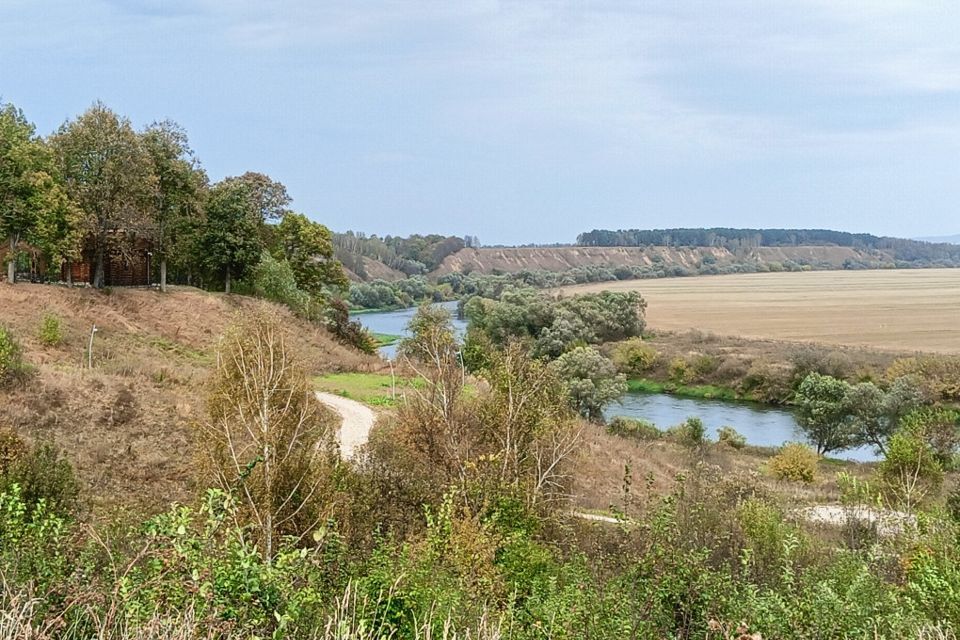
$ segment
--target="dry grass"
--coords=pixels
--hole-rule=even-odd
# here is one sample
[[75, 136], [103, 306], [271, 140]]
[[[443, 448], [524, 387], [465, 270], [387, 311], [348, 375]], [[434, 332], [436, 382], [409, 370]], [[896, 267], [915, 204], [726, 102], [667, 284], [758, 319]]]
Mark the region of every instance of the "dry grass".
[[[674, 488], [678, 474], [690, 475], [699, 463], [715, 468], [724, 479], [746, 486], [754, 486], [790, 505], [836, 503], [841, 497], [836, 478], [837, 472], [844, 471], [862, 479], [871, 478], [873, 465], [842, 461], [820, 460], [813, 484], [779, 481], [765, 468], [775, 450], [750, 447], [740, 450], [717, 444], [710, 445], [702, 454], [691, 451], [678, 444], [666, 440], [642, 441], [607, 433], [604, 428], [596, 425], [585, 425], [573, 486], [573, 505], [576, 510], [604, 511], [612, 507], [623, 510], [630, 515], [639, 515], [637, 509], [653, 496], [665, 496]], [[630, 475], [630, 495], [623, 492], [627, 467]]]
[[724, 335], [867, 347], [895, 351], [923, 351], [955, 354], [960, 353], [960, 269], [829, 271], [753, 274], [600, 283], [566, 288], [562, 291], [568, 295], [605, 290], [639, 290], [648, 302], [647, 317], [649, 326], [656, 330], [681, 330], [694, 328]]
[[[0, 586], [0, 640], [52, 640], [56, 638], [89, 638], [99, 640], [239, 640], [250, 636], [218, 628], [207, 620], [199, 620], [192, 609], [155, 612], [140, 623], [105, 616], [102, 611], [80, 605], [73, 614], [92, 623], [94, 635], [89, 636], [63, 629], [63, 618], [44, 619], [40, 611], [43, 607], [41, 601], [14, 590], [4, 581]], [[308, 640], [395, 640], [398, 636], [395, 626], [380, 613], [389, 608], [393, 593], [381, 593], [376, 599], [361, 595], [355, 584], [349, 583], [312, 632], [302, 632], [294, 636]], [[411, 640], [500, 640], [505, 637], [501, 616], [485, 609], [469, 627], [457, 628], [451, 619], [432, 612], [412, 630]], [[111, 602], [115, 607], [119, 611], [120, 602]]]
[[[10, 328], [24, 346], [24, 356], [34, 373], [21, 385], [0, 391], [0, 425], [11, 426], [28, 439], [52, 441], [64, 449], [88, 491], [86, 495], [97, 510], [119, 505], [148, 508], [189, 497], [196, 470], [192, 426], [204, 413], [204, 387], [213, 362], [213, 352], [220, 335], [231, 321], [264, 303], [249, 298], [182, 289], [163, 295], [149, 290], [115, 289], [111, 294], [52, 286], [20, 284], [14, 286], [0, 285], [0, 323]], [[294, 352], [312, 375], [345, 370], [377, 370], [383, 361], [340, 345], [322, 331], [280, 310]], [[54, 348], [43, 345], [36, 335], [46, 313], [54, 313], [63, 320], [64, 341]], [[93, 323], [98, 327], [93, 350], [93, 370], [86, 368], [86, 350]]]

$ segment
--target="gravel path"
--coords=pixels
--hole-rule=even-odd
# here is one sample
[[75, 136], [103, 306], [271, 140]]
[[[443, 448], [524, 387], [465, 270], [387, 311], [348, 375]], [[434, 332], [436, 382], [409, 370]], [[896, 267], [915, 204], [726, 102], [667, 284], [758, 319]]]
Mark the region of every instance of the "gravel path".
[[328, 406], [341, 416], [342, 421], [339, 434], [339, 440], [341, 455], [346, 459], [352, 459], [357, 449], [367, 442], [370, 431], [376, 421], [376, 414], [368, 407], [356, 401], [334, 394], [322, 392], [316, 392], [316, 398]]

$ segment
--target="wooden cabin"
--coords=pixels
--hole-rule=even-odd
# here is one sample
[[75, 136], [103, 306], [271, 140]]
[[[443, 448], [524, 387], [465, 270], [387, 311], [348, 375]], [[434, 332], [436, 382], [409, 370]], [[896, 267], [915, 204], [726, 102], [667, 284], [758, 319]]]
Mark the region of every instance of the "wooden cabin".
[[[125, 243], [123, 247], [119, 243], [109, 242], [104, 259], [104, 286], [148, 286], [152, 284], [152, 244], [145, 239], [139, 238], [130, 243]], [[88, 247], [84, 249], [79, 260], [63, 265], [61, 272], [61, 281], [71, 279], [75, 283], [93, 283], [96, 266], [96, 254], [94, 249]]]

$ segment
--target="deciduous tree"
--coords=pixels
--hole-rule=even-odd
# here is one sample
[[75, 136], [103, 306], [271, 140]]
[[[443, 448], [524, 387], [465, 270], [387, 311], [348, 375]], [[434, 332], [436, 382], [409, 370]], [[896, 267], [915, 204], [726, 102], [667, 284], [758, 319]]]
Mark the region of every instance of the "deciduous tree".
[[255, 214], [262, 223], [279, 221], [289, 211], [288, 206], [291, 200], [286, 188], [282, 183], [275, 181], [265, 174], [254, 172], [247, 172], [238, 177], [225, 178], [224, 183], [235, 183], [242, 184], [247, 190]]
[[898, 431], [890, 440], [888, 450], [885, 458], [878, 467], [878, 474], [888, 496], [900, 506], [907, 510], [913, 509], [942, 486], [943, 470], [936, 458], [934, 452], [920, 431], [908, 428]]
[[552, 365], [561, 379], [566, 384], [573, 408], [584, 417], [596, 422], [603, 422], [603, 408], [609, 403], [619, 399], [627, 390], [624, 376], [617, 373], [616, 368], [612, 362], [593, 347], [578, 347], [559, 357]]
[[23, 113], [12, 104], [0, 104], [0, 235], [5, 237], [9, 247], [7, 267], [7, 280], [12, 284], [15, 280], [15, 264], [17, 248], [22, 240], [42, 250], [53, 263], [59, 265], [62, 259], [74, 256], [78, 248], [79, 224], [78, 210], [69, 199], [53, 176], [54, 168], [49, 151], [43, 141], [35, 135], [33, 125], [27, 121]]
[[205, 453], [220, 487], [239, 496], [245, 507], [244, 512], [258, 529], [263, 556], [269, 561], [273, 558], [279, 536], [291, 536], [299, 540], [310, 533], [324, 516], [330, 472], [336, 460], [334, 432], [317, 401], [305, 373], [295, 360], [285, 339], [280, 319], [263, 310], [234, 326], [223, 338], [217, 354], [217, 366], [209, 401], [209, 420], [202, 430]]
[[851, 426], [846, 398], [851, 385], [842, 380], [812, 372], [801, 383], [796, 394], [797, 416], [799, 425], [807, 437], [821, 455], [831, 452], [843, 450], [855, 445], [856, 441], [855, 433]]
[[206, 176], [196, 162], [190, 149], [186, 132], [177, 124], [171, 121], [153, 123], [142, 134], [143, 145], [150, 159], [156, 184], [151, 212], [153, 228], [152, 232], [155, 242], [155, 254], [159, 257], [161, 291], [166, 292], [168, 262], [176, 247], [185, 237], [191, 222], [199, 213], [201, 192], [207, 181]]
[[95, 287], [102, 288], [104, 284], [106, 254], [111, 240], [121, 246], [148, 232], [150, 221], [149, 211], [152, 206], [157, 184], [150, 158], [128, 119], [120, 117], [99, 101], [75, 120], [65, 123], [52, 138], [59, 170], [69, 195], [78, 204], [84, 215], [84, 225], [88, 241], [93, 248], [95, 265], [93, 283]]
[[212, 186], [206, 202], [203, 225], [196, 238], [194, 251], [200, 256], [205, 267], [224, 278], [225, 292], [230, 293], [232, 280], [246, 275], [259, 261], [263, 247], [260, 230], [261, 224], [259, 213], [252, 205], [249, 187], [240, 181], [226, 180]]
[[324, 225], [311, 221], [304, 215], [292, 212], [285, 214], [274, 232], [276, 257], [287, 261], [293, 270], [298, 287], [314, 296], [320, 296], [332, 291], [343, 292], [349, 287], [349, 282], [339, 261], [335, 258], [331, 231]]

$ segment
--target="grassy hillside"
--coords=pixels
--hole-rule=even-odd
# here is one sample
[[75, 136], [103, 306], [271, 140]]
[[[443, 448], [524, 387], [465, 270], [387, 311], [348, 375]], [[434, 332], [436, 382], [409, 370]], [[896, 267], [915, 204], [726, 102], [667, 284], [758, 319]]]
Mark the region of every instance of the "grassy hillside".
[[[146, 507], [187, 498], [196, 473], [191, 426], [204, 415], [204, 384], [214, 361], [214, 350], [219, 336], [234, 318], [266, 303], [250, 298], [179, 289], [165, 295], [145, 290], [114, 290], [110, 293], [50, 286], [20, 284], [13, 287], [0, 285], [0, 320], [19, 340], [32, 373], [11, 389], [0, 390], [0, 426], [10, 427], [32, 440], [50, 440], [64, 449], [85, 485], [87, 496], [97, 509], [115, 504]], [[340, 345], [326, 333], [279, 308], [298, 356], [313, 373], [376, 369], [380, 360]], [[62, 323], [63, 340], [58, 346], [44, 346], [37, 334], [46, 315], [56, 316]], [[98, 329], [94, 339], [92, 369], [87, 368], [87, 346], [94, 323]]]

